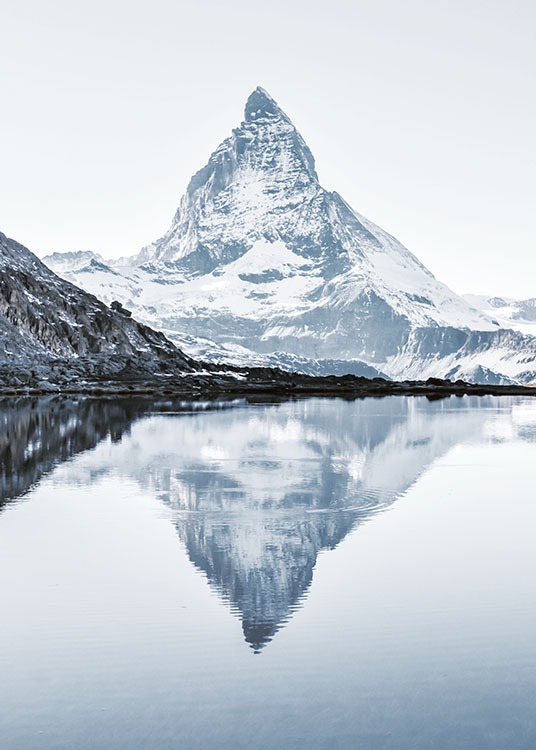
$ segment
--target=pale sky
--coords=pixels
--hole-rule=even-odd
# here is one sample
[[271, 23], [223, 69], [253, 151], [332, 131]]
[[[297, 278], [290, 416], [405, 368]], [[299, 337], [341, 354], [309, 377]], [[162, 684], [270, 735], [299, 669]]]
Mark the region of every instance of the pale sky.
[[313, 151], [322, 185], [338, 192], [357, 210], [400, 239], [437, 276], [456, 291], [536, 297], [535, 165], [536, 161], [536, 4], [531, 1], [337, 0], [273, 0], [267, 1], [99, 0], [2, 0], [0, 7], [0, 230], [42, 255], [55, 250], [93, 250], [109, 257], [130, 254], [165, 233], [191, 175], [205, 164], [211, 152], [241, 121], [246, 98], [257, 85], [265, 87], [292, 119]]

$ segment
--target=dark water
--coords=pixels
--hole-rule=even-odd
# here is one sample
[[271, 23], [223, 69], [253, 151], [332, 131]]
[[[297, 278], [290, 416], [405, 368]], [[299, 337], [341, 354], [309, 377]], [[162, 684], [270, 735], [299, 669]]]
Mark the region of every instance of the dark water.
[[487, 749], [536, 748], [536, 400], [516, 398], [388, 399], [353, 401], [315, 399], [274, 404], [220, 403], [154, 403], [142, 400], [90, 401], [41, 400], [0, 402], [0, 747], [10, 750], [125, 750], [293, 748]]

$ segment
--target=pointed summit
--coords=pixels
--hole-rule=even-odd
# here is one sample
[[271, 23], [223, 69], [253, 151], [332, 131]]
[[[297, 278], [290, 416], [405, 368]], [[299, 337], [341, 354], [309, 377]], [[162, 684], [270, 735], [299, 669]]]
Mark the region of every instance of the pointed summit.
[[269, 117], [284, 117], [288, 119], [285, 114], [280, 108], [275, 100], [270, 96], [266, 90], [259, 86], [251, 93], [246, 102], [244, 116], [246, 121], [250, 122], [260, 118]]

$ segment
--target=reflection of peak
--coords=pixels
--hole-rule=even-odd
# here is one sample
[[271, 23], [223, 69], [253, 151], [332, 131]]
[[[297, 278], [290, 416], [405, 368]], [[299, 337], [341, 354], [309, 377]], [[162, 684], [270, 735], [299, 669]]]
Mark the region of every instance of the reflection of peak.
[[255, 653], [260, 653], [266, 644], [271, 641], [278, 628], [271, 622], [250, 622], [244, 619], [243, 618], [242, 625], [246, 642], [251, 646]]
[[194, 519], [178, 517], [175, 526], [193, 564], [205, 573], [209, 582], [231, 606], [241, 619], [245, 639], [256, 652], [260, 652], [296, 610], [310, 585], [317, 556], [321, 549], [332, 549], [342, 540], [356, 522], [356, 513], [308, 513], [283, 511], [279, 517], [272, 514], [239, 515], [223, 520], [215, 503], [213, 512], [207, 511]]
[[397, 499], [431, 462], [458, 442], [479, 433], [487, 414], [485, 399], [468, 409], [469, 403], [456, 400], [438, 403], [395, 398], [352, 402], [310, 400], [200, 416], [159, 435], [163, 446], [175, 445], [176, 454], [140, 466], [139, 480], [150, 485], [175, 515], [175, 527], [189, 557], [241, 621], [245, 639], [255, 652], [260, 652], [302, 604], [313, 577], [313, 572], [320, 550], [334, 549], [351, 530]]
[[[495, 429], [498, 414], [519, 432], [510, 415], [495, 410], [495, 399], [450, 399], [440, 402], [395, 397], [351, 402], [316, 399], [243, 408], [223, 408], [223, 401], [215, 411], [197, 411], [182, 418], [175, 413], [189, 408], [183, 403], [158, 404], [140, 399], [104, 401], [32, 400], [3, 402], [0, 406], [0, 491], [5, 500], [23, 492], [56, 464], [92, 447], [54, 475], [88, 487], [107, 471], [135, 482], [165, 503], [188, 557], [240, 619], [246, 642], [259, 653], [304, 602], [320, 551], [335, 548], [351, 530], [398, 499], [433, 461], [455, 446]], [[522, 437], [534, 439], [530, 423]], [[108, 434], [114, 443], [97, 445]]]

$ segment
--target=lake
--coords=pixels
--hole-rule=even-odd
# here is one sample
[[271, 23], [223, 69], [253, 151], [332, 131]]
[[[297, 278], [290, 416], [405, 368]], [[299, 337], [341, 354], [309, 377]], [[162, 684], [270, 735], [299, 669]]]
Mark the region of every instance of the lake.
[[0, 401], [0, 674], [0, 745], [7, 750], [160, 750], [345, 749], [535, 749], [536, 737], [536, 399], [468, 397], [437, 400], [398, 397], [358, 400], [312, 399], [266, 403], [242, 400], [214, 402], [158, 402], [136, 399], [16, 399]]

